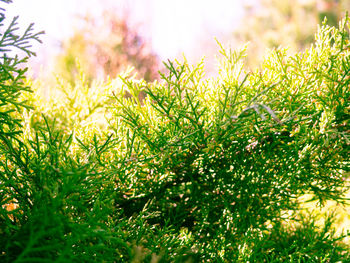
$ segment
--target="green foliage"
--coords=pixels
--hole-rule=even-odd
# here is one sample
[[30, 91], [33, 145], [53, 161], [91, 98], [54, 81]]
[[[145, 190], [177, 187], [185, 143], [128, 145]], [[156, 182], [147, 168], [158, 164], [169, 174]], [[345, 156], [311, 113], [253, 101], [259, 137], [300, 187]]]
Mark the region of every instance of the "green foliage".
[[[13, 190], [18, 190], [18, 194], [24, 198], [25, 196], [21, 189], [17, 189], [16, 185], [13, 185], [10, 178], [16, 171], [12, 164], [14, 163], [19, 167], [26, 169], [26, 162], [21, 157], [22, 152], [27, 149], [20, 139], [21, 132], [21, 121], [18, 117], [21, 110], [29, 108], [27, 102], [21, 99], [21, 93], [30, 91], [30, 88], [24, 85], [24, 75], [27, 69], [21, 69], [20, 66], [27, 61], [27, 57], [21, 58], [18, 56], [12, 56], [12, 53], [20, 50], [28, 56], [35, 55], [30, 49], [28, 41], [33, 40], [41, 41], [37, 37], [42, 33], [32, 33], [33, 25], [31, 25], [22, 34], [18, 34], [18, 28], [17, 23], [18, 17], [14, 17], [5, 30], [1, 30], [0, 49], [1, 54], [0, 63], [0, 172], [2, 188], [0, 192], [1, 196], [1, 205], [7, 204], [13, 195]], [[3, 27], [5, 16], [1, 8], [1, 22], [0, 26]]]
[[[335, 233], [331, 217], [327, 218], [322, 226], [317, 225], [314, 213], [304, 218], [302, 195], [309, 194], [321, 205], [329, 199], [345, 204], [344, 194], [348, 191], [349, 159], [349, 75], [350, 67], [349, 30], [350, 20], [347, 16], [337, 29], [324, 25], [318, 31], [315, 44], [304, 52], [291, 56], [283, 49], [272, 50], [258, 71], [245, 72], [243, 62], [246, 49], [235, 51], [221, 47], [220, 75], [215, 78], [204, 78], [203, 62], [193, 67], [186, 62], [165, 62], [168, 73], [161, 75], [162, 81], [150, 83], [125, 74], [104, 83], [95, 82], [89, 83], [82, 71], [72, 84], [58, 78], [56, 87], [49, 89], [49, 99], [40, 93], [44, 83], [27, 81], [16, 63], [9, 71], [2, 59], [1, 84], [2, 117], [1, 128], [0, 205], [0, 259], [4, 262], [77, 262], [333, 262], [350, 260], [347, 253], [349, 245], [342, 242], [347, 233], [340, 236]], [[32, 86], [33, 94], [26, 93], [25, 82]], [[24, 98], [33, 106], [32, 110], [23, 103]], [[145, 100], [140, 100], [140, 94], [146, 94]], [[26, 38], [37, 38], [36, 33]]]
[[243, 257], [244, 261], [255, 262], [338, 262], [342, 260], [349, 260], [348, 256], [344, 256], [347, 248], [336, 243], [341, 238], [331, 240], [329, 237], [334, 235], [334, 231], [331, 227], [333, 222], [332, 222], [331, 218], [327, 218], [323, 228], [317, 227], [314, 221], [306, 218], [301, 218], [299, 223], [289, 227], [288, 229], [284, 226], [277, 224], [271, 230], [271, 232], [265, 232], [260, 240], [254, 240], [255, 242], [252, 246], [252, 250], [245, 252]]
[[[17, 23], [18, 17], [15, 17], [8, 26], [1, 34], [0, 45], [1, 58], [0, 59], [1, 67], [0, 71], [1, 77], [1, 88], [0, 93], [1, 97], [0, 111], [1, 109], [0, 122], [0, 135], [4, 138], [9, 136], [13, 138], [19, 125], [19, 121], [11, 118], [11, 113], [19, 110], [24, 107], [28, 107], [24, 101], [19, 101], [19, 96], [21, 92], [28, 91], [28, 87], [23, 86], [23, 80], [26, 69], [20, 69], [18, 66], [26, 62], [27, 58], [21, 58], [17, 56], [11, 56], [11, 51], [18, 49], [24, 52], [28, 56], [35, 55], [31, 50], [30, 52], [28, 41], [33, 39], [39, 41], [38, 37], [40, 33], [32, 33], [33, 25], [30, 25], [22, 35], [17, 35], [18, 28]], [[0, 26], [3, 26], [3, 22], [6, 16], [1, 12], [1, 17]]]
[[124, 80], [135, 99], [120, 101], [121, 108], [117, 107], [116, 116], [121, 116], [133, 135], [129, 154], [126, 158], [132, 164], [124, 170], [120, 185], [128, 192], [117, 202], [127, 216], [137, 212], [147, 204], [147, 210], [160, 214], [151, 221], [161, 225], [168, 224], [187, 229], [192, 233], [199, 255], [215, 259], [239, 259], [239, 248], [247, 241], [247, 237], [258, 236], [268, 223], [277, 224], [284, 218], [286, 213], [298, 208], [298, 196], [310, 192], [321, 202], [328, 199], [342, 199], [345, 172], [348, 168], [348, 106], [349, 101], [347, 89], [350, 64], [348, 49], [348, 32], [344, 25], [339, 31], [326, 26], [317, 34], [318, 43], [303, 53], [288, 57], [283, 49], [273, 51], [263, 65], [263, 71], [244, 74], [241, 60], [245, 50], [237, 52], [221, 50], [223, 57], [220, 77], [216, 80], [202, 81], [203, 72], [201, 64], [192, 69], [186, 64], [166, 63], [170, 75], [163, 77], [164, 83], [147, 85], [144, 89], [148, 96], [142, 106], [136, 99], [142, 85]]
[[[22, 113], [30, 114], [25, 110], [30, 108], [26, 102], [22, 100], [21, 93], [30, 91], [29, 87], [25, 86], [25, 76], [26, 68], [19, 68], [28, 58], [10, 57], [14, 48], [22, 50], [29, 56], [35, 54], [30, 51], [29, 41], [38, 39], [39, 33], [32, 33], [32, 25], [21, 35], [17, 35], [17, 16], [5, 30], [1, 32], [0, 49], [2, 53], [0, 77], [1, 81], [0, 97], [1, 101], [0, 160], [0, 198], [1, 202], [0, 227], [0, 234], [1, 261], [5, 262], [42, 261], [76, 261], [78, 254], [81, 261], [101, 261], [110, 258], [116, 259], [120, 254], [125, 255], [131, 253], [124, 243], [106, 225], [110, 212], [111, 198], [103, 198], [104, 194], [96, 196], [97, 191], [104, 192], [104, 187], [109, 181], [104, 178], [91, 166], [77, 162], [69, 153], [69, 149], [72, 142], [72, 135], [66, 136], [44, 117], [44, 122], [41, 127], [33, 126], [32, 133], [24, 136], [22, 129], [23, 122], [20, 118]], [[86, 253], [87, 248], [91, 253]]]

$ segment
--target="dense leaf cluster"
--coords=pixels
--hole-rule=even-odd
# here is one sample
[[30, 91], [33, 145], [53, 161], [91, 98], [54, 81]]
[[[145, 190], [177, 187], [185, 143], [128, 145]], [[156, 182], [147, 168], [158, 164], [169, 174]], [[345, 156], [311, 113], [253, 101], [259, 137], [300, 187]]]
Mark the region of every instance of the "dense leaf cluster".
[[[345, 18], [338, 28], [324, 26], [318, 30], [315, 44], [304, 52], [288, 57], [284, 49], [272, 50], [258, 72], [245, 72], [242, 61], [245, 50], [233, 51], [221, 47], [222, 58], [218, 78], [205, 78], [202, 63], [192, 68], [185, 62], [166, 62], [167, 72], [160, 82], [147, 83], [125, 76], [102, 83], [86, 84], [83, 73], [73, 86], [59, 79], [55, 95], [45, 99], [40, 96], [40, 83], [29, 83], [19, 66], [24, 60], [7, 57], [6, 49], [16, 46], [27, 50], [27, 41], [38, 37], [29, 30], [21, 37], [15, 35], [14, 23], [1, 35], [0, 106], [0, 202], [0, 260], [6, 262], [76, 262], [333, 262], [350, 260], [347, 253], [349, 247], [342, 241], [344, 236], [335, 235], [331, 218], [327, 218], [323, 226], [317, 225], [311, 214], [307, 218], [301, 211], [301, 195], [310, 194], [321, 203], [331, 199], [344, 203], [349, 171], [349, 103], [350, 65], [349, 18]], [[28, 93], [27, 82], [32, 86], [33, 94]], [[139, 93], [148, 94], [141, 100]], [[31, 111], [27, 104], [34, 106]]]

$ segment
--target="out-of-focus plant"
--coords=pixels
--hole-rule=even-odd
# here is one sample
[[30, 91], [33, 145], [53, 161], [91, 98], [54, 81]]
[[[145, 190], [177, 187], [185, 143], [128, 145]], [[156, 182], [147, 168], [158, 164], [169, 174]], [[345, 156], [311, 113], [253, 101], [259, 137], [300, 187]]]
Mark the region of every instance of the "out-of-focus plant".
[[[79, 30], [70, 38], [63, 42], [63, 52], [58, 58], [56, 72], [73, 84], [79, 73], [79, 67], [81, 67], [86, 75], [88, 81], [98, 78], [104, 78], [107, 76], [114, 78], [120, 73], [126, 70], [130, 66], [134, 67], [139, 77], [149, 81], [156, 79], [158, 75], [159, 63], [157, 56], [152, 51], [150, 46], [134, 27], [132, 27], [126, 18], [120, 18], [112, 11], [105, 11], [102, 17], [98, 19], [88, 16], [83, 19], [84, 26]], [[76, 64], [78, 60], [80, 65]]]
[[343, 0], [261, 0], [256, 2], [256, 5], [246, 5], [246, 13], [241, 28], [233, 33], [232, 41], [236, 44], [241, 44], [250, 41], [250, 47], [248, 50], [247, 65], [253, 67], [258, 65], [262, 60], [263, 55], [266, 54], [266, 50], [280, 46], [288, 47], [288, 51], [291, 55], [296, 52], [302, 51], [313, 42], [315, 32], [318, 24], [322, 23], [325, 18], [327, 19], [327, 25], [336, 26], [346, 10], [350, 10], [349, 1]]

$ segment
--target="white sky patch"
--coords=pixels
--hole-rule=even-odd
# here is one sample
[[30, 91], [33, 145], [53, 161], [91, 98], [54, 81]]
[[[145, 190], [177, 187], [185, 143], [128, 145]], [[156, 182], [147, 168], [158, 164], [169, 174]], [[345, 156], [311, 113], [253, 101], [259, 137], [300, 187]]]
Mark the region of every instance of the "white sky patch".
[[[243, 14], [243, 9], [241, 1], [229, 0], [179, 0], [175, 1], [171, 0], [154, 0], [154, 13], [152, 27], [152, 35], [154, 47], [161, 57], [176, 56], [180, 52], [190, 52], [199, 47], [198, 43], [199, 39], [203, 37], [207, 34], [222, 34], [234, 29]], [[212, 39], [215, 35], [209, 35]]]
[[130, 9], [132, 22], [141, 25], [142, 30], [147, 32], [140, 32], [152, 41], [152, 47], [162, 60], [174, 57], [184, 52], [186, 56], [191, 56], [191, 52], [196, 51], [198, 54], [198, 49], [203, 47], [198, 41], [211, 38], [213, 42], [214, 36], [232, 32], [235, 29], [243, 14], [243, 8], [244, 0], [124, 0], [18, 0], [14, 0], [14, 2], [6, 6], [8, 16], [20, 15], [20, 25], [24, 27], [34, 21], [36, 31], [45, 30], [46, 35], [42, 37], [44, 43], [44, 47], [51, 51], [43, 51], [43, 45], [36, 46], [34, 51], [46, 52], [51, 53], [59, 48], [62, 40], [74, 33], [76, 22], [76, 14], [82, 15], [88, 13], [92, 15], [101, 14], [103, 9], [108, 3], [112, 3], [120, 9]]

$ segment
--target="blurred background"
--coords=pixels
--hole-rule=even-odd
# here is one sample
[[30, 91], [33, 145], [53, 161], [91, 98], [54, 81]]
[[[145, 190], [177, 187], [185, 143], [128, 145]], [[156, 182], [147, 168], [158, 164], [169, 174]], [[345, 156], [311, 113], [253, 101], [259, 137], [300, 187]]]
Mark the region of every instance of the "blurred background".
[[84, 71], [89, 79], [103, 79], [108, 76], [112, 78], [130, 66], [134, 67], [139, 76], [149, 81], [157, 79], [159, 70], [163, 70], [162, 60], [181, 58], [185, 55], [190, 64], [194, 64], [204, 57], [208, 76], [215, 73], [215, 57], [218, 53], [218, 46], [214, 38], [215, 37], [222, 43], [236, 49], [249, 42], [246, 66], [252, 68], [258, 66], [267, 49], [281, 46], [288, 47], [290, 53], [301, 51], [312, 42], [318, 25], [326, 16], [328, 25], [336, 25], [350, 7], [350, 0], [197, 0], [29, 0], [16, 0], [6, 7], [7, 16], [19, 15], [21, 26], [34, 22], [36, 30], [43, 30], [47, 33], [42, 38], [44, 44], [36, 44], [33, 48], [38, 56], [30, 59], [30, 68], [34, 77], [55, 73], [65, 77], [68, 81], [73, 82], [80, 68]]

